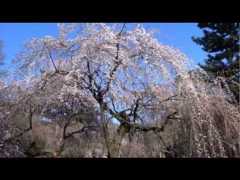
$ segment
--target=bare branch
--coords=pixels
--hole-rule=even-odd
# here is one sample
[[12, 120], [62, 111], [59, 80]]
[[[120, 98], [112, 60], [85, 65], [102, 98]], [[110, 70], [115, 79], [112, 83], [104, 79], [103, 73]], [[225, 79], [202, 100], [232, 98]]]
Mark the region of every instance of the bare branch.
[[48, 47], [46, 47], [46, 48], [48, 52], [49, 57], [51, 61], [56, 72], [58, 72], [58, 70], [55, 64], [51, 53]]

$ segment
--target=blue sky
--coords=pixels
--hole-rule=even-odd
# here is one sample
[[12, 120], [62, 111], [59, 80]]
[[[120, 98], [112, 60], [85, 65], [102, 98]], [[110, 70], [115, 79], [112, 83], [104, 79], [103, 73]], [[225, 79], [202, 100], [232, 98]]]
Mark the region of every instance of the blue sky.
[[[205, 52], [196, 44], [191, 40], [191, 36], [201, 36], [202, 34], [201, 30], [198, 28], [196, 23], [143, 23], [144, 27], [148, 29], [153, 29], [157, 31], [156, 36], [161, 43], [169, 45], [179, 49], [189, 57], [196, 64], [203, 61], [206, 56]], [[58, 34], [57, 27], [57, 23], [0, 23], [0, 38], [4, 43], [5, 65], [1, 68], [5, 68], [9, 70], [12, 70], [14, 66], [11, 63], [11, 61], [15, 56], [23, 47], [24, 43], [31, 39], [33, 37], [41, 37], [46, 35], [50, 35], [54, 36]], [[130, 27], [134, 24], [127, 24], [128, 27]]]

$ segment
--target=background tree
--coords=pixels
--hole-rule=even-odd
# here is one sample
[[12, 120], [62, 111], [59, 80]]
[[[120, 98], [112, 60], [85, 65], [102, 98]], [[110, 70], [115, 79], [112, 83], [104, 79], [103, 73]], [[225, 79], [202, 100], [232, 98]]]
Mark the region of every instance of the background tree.
[[201, 67], [211, 75], [214, 77], [219, 76], [226, 78], [229, 86], [237, 101], [239, 102], [239, 94], [240, 88], [239, 90], [240, 76], [239, 69], [240, 45], [239, 38], [240, 34], [240, 30], [239, 23], [198, 23], [198, 27], [202, 29], [204, 34], [203, 37], [193, 37], [193, 41], [202, 46], [202, 49], [208, 53], [207, 60], [206, 58], [205, 64], [200, 64]]

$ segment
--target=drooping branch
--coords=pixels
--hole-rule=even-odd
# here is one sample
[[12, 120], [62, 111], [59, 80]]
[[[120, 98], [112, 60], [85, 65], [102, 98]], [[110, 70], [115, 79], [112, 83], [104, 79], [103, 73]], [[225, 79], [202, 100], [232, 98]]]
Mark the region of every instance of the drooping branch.
[[57, 70], [59, 71], [56, 71], [52, 73], [53, 72], [46, 73], [44, 77], [42, 77], [40, 83], [41, 83], [40, 90], [43, 90], [46, 86], [49, 81], [54, 77], [57, 75], [61, 75], [64, 76], [68, 74], [70, 72], [62, 70]]
[[[161, 101], [157, 102], [158, 104], [159, 105], [172, 100], [176, 100], [178, 99], [173, 99], [179, 95], [173, 95]], [[142, 105], [144, 106], [142, 107], [146, 107], [144, 108], [149, 107], [153, 106], [153, 104], [149, 103], [151, 104], [146, 103]]]
[[26, 133], [32, 130], [32, 124], [33, 112], [34, 114], [33, 109], [31, 104], [30, 102], [29, 108], [28, 123], [28, 127], [20, 132], [20, 133], [14, 136], [7, 139], [2, 143], [4, 144], [9, 143], [19, 138], [25, 134]]
[[78, 130], [73, 131], [69, 133], [65, 133], [64, 138], [65, 139], [69, 138], [76, 134], [80, 134], [85, 132], [85, 131], [89, 129], [94, 130], [92, 129], [97, 127], [95, 126], [86, 126]]

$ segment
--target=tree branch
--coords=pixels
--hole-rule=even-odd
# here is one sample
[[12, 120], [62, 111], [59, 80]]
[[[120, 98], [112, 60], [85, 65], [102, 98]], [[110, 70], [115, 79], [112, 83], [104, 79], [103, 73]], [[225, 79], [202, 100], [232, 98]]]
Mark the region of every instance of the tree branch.
[[65, 139], [69, 138], [76, 134], [80, 134], [86, 131], [87, 129], [92, 128], [96, 128], [96, 126], [87, 126], [85, 127], [84, 127], [80, 129], [69, 133], [64, 136], [64, 140]]
[[58, 72], [58, 70], [55, 64], [51, 53], [48, 47], [46, 47], [46, 48], [48, 52], [49, 57], [53, 65], [56, 72]]

